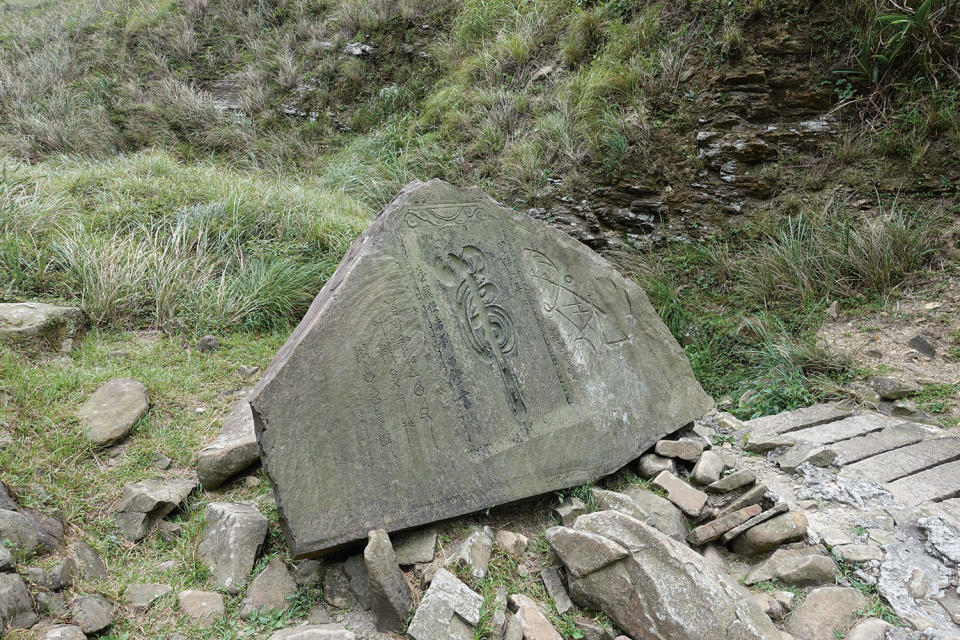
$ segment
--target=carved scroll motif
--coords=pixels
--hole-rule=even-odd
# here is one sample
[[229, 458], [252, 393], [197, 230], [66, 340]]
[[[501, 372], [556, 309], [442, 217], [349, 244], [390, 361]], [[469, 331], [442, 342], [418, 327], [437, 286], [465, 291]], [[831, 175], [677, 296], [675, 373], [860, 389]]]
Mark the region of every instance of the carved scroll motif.
[[509, 312], [497, 302], [500, 292], [496, 284], [487, 280], [486, 268], [487, 259], [478, 247], [467, 245], [459, 253], [447, 252], [436, 257], [433, 266], [442, 285], [456, 290], [456, 300], [460, 323], [472, 348], [483, 358], [494, 363], [499, 371], [513, 412], [521, 422], [526, 422], [527, 408], [522, 395], [517, 376], [506, 356], [516, 350], [516, 333], [513, 320]]
[[449, 224], [460, 224], [472, 219], [479, 221], [483, 220], [483, 207], [478, 203], [467, 203], [465, 204], [442, 204], [408, 207], [408, 212], [405, 219], [408, 226], [414, 228], [423, 223], [433, 226], [443, 226]]
[[546, 284], [547, 297], [543, 302], [544, 313], [560, 315], [575, 331], [574, 345], [581, 346], [587, 343], [595, 353], [599, 345], [610, 346], [624, 341], [629, 338], [611, 322], [605, 310], [574, 289], [574, 278], [543, 253], [533, 249], [525, 249], [523, 253], [523, 262], [527, 266], [529, 275]]

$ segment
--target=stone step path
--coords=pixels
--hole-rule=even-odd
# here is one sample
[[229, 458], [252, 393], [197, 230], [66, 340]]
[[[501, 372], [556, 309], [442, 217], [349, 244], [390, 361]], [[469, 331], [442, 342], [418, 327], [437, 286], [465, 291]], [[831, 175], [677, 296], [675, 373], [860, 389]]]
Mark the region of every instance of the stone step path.
[[765, 434], [788, 435], [800, 442], [828, 447], [837, 454], [836, 463], [844, 469], [840, 473], [862, 476], [884, 486], [898, 500], [910, 506], [932, 501], [960, 510], [960, 436], [946, 436], [938, 429], [871, 412], [854, 414], [830, 405], [816, 405], [746, 422], [751, 431]]

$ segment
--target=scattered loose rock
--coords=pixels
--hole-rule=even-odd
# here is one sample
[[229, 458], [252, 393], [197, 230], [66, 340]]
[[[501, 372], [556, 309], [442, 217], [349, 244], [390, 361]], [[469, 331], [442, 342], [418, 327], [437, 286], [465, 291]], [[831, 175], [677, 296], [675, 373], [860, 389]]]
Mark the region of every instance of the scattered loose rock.
[[73, 623], [80, 628], [83, 633], [88, 635], [98, 633], [113, 624], [113, 605], [103, 596], [99, 594], [77, 597], [71, 605], [71, 614]]
[[514, 611], [515, 618], [518, 622], [525, 640], [564, 640], [541, 611], [537, 603], [525, 595], [510, 595], [509, 602], [510, 606]]
[[225, 608], [223, 596], [218, 593], [193, 590], [189, 590], [179, 593], [178, 600], [180, 610], [194, 621], [197, 625], [206, 628], [225, 616]]
[[85, 320], [83, 312], [78, 308], [58, 306], [35, 302], [0, 303], [0, 344], [34, 355], [38, 355], [43, 352], [68, 353], [72, 351], [75, 341], [83, 331]]
[[254, 429], [253, 415], [246, 395], [231, 403], [228, 413], [221, 426], [221, 433], [212, 442], [200, 450], [197, 463], [197, 471], [200, 482], [206, 490], [217, 488], [233, 477], [259, 462], [259, 450]]
[[637, 463], [637, 471], [640, 476], [647, 479], [652, 479], [664, 471], [668, 471], [675, 474], [677, 470], [674, 458], [663, 457], [652, 453], [648, 453], [640, 457]]
[[437, 533], [436, 529], [427, 528], [397, 535], [394, 546], [394, 550], [398, 565], [405, 566], [432, 562], [435, 556]]
[[150, 479], [134, 483], [125, 487], [123, 495], [115, 511], [114, 519], [126, 539], [137, 542], [147, 536], [159, 520], [176, 509], [197, 485], [197, 480], [191, 476], [186, 477], [165, 479]]
[[695, 465], [690, 476], [691, 481], [700, 485], [710, 485], [719, 480], [724, 468], [724, 460], [718, 453], [711, 451], [704, 451]]
[[[572, 528], [554, 527], [547, 531], [547, 541], [570, 571], [570, 596], [581, 606], [604, 610], [625, 633], [637, 638], [709, 638], [719, 640], [773, 639], [778, 632], [757, 604], [744, 589], [694, 551], [635, 519], [615, 511], [603, 511], [581, 516]], [[598, 538], [612, 546], [614, 553], [597, 554]]]
[[285, 611], [289, 604], [288, 599], [296, 593], [297, 585], [286, 566], [280, 558], [273, 558], [255, 579], [248, 588], [244, 599], [241, 603], [240, 614], [244, 618], [256, 612], [267, 612], [273, 610]]
[[498, 530], [495, 535], [495, 539], [496, 545], [508, 555], [516, 557], [522, 556], [525, 552], [529, 541], [527, 537], [521, 534], [505, 530]]
[[22, 557], [30, 557], [40, 548], [39, 530], [35, 523], [23, 514], [17, 511], [0, 509], [0, 540], [6, 540], [11, 546], [11, 550]]
[[479, 623], [483, 599], [448, 571], [441, 568], [436, 573], [414, 616], [406, 633], [416, 640], [470, 640], [474, 638], [475, 628]]
[[108, 576], [106, 566], [98, 553], [86, 543], [78, 540], [70, 545], [68, 552], [75, 560], [78, 570], [80, 576], [87, 580], [105, 580]]
[[77, 411], [77, 415], [81, 421], [88, 439], [95, 445], [109, 445], [124, 439], [136, 423], [147, 411], [150, 405], [147, 389], [142, 382], [134, 379], [118, 378], [109, 381], [96, 390]]
[[799, 511], [791, 511], [752, 527], [734, 539], [733, 544], [733, 550], [740, 555], [749, 556], [761, 554], [776, 548], [783, 544], [804, 539], [806, 535], [807, 519], [804, 513]]
[[382, 529], [369, 532], [367, 545], [364, 551], [364, 560], [367, 572], [371, 606], [377, 620], [377, 630], [382, 631], [402, 631], [406, 617], [412, 605], [411, 589], [399, 568], [388, 534]]
[[541, 577], [548, 594], [553, 601], [558, 614], [562, 615], [573, 609], [573, 604], [568, 595], [562, 581], [558, 571], [554, 567], [549, 567], [541, 571]]
[[197, 349], [202, 352], [209, 352], [218, 349], [220, 345], [219, 339], [213, 335], [204, 335], [197, 341]]
[[708, 497], [705, 493], [694, 488], [670, 472], [664, 471], [653, 480], [653, 485], [667, 492], [667, 499], [690, 517], [698, 517]]
[[157, 600], [172, 590], [170, 586], [165, 584], [147, 583], [136, 583], [128, 585], [124, 592], [124, 597], [132, 611], [137, 614], [147, 611], [153, 604]]
[[445, 566], [458, 566], [468, 569], [475, 578], [483, 578], [486, 574], [492, 550], [494, 539], [492, 531], [488, 526], [478, 528], [471, 532], [446, 561]]
[[669, 458], [675, 458], [690, 462], [695, 462], [699, 459], [703, 452], [705, 447], [705, 441], [699, 438], [681, 438], [677, 440], [659, 440], [655, 446], [655, 451], [657, 455]]
[[753, 505], [717, 518], [690, 531], [687, 537], [687, 541], [694, 545], [699, 546], [718, 539], [726, 532], [759, 514], [761, 510], [760, 505]]
[[688, 530], [686, 521], [679, 509], [668, 500], [640, 487], [635, 486], [626, 488], [623, 493], [601, 490], [596, 488], [592, 489], [592, 496], [596, 504], [600, 509], [609, 510], [616, 510], [635, 518], [678, 540], [683, 540]]
[[576, 518], [588, 511], [585, 504], [579, 499], [573, 496], [567, 496], [558, 506], [554, 508], [554, 512], [564, 526], [568, 526], [572, 525]]
[[345, 629], [341, 625], [335, 624], [321, 624], [317, 625], [311, 624], [286, 629], [278, 631], [270, 636], [269, 640], [356, 640], [355, 634]]
[[21, 576], [15, 573], [0, 573], [0, 631], [7, 626], [16, 629], [26, 629], [32, 627], [38, 619], [33, 609], [33, 604], [26, 586]]
[[78, 626], [61, 624], [50, 627], [44, 631], [42, 636], [40, 636], [40, 640], [86, 640], [86, 636]]
[[857, 612], [867, 606], [867, 600], [858, 590], [848, 587], [821, 587], [810, 592], [801, 605], [796, 608], [787, 623], [786, 628], [797, 640], [836, 640], [836, 633], [845, 631], [856, 619]]
[[743, 469], [734, 472], [709, 484], [706, 488], [707, 493], [726, 493], [752, 485], [756, 482], [756, 477], [753, 471]]
[[883, 400], [896, 400], [907, 396], [920, 390], [920, 387], [913, 383], [906, 382], [898, 378], [892, 377], [874, 377], [869, 381], [869, 385], [880, 395]]
[[253, 505], [241, 503], [210, 503], [206, 509], [206, 520], [207, 524], [198, 547], [198, 555], [211, 571], [213, 583], [231, 593], [239, 593], [261, 550], [265, 540], [269, 521]]
[[845, 636], [845, 640], [885, 640], [887, 637], [887, 631], [891, 629], [892, 625], [882, 620], [875, 618], [865, 618], [856, 623]]

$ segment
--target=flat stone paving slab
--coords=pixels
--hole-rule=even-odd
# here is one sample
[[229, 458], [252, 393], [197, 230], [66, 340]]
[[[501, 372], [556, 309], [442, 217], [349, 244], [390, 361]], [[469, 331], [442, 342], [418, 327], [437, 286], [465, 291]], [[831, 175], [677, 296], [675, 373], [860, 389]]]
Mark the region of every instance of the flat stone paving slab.
[[915, 444], [886, 452], [860, 461], [847, 466], [848, 469], [856, 470], [875, 482], [886, 483], [927, 470], [940, 464], [960, 458], [960, 437], [945, 437], [921, 441]]
[[781, 434], [791, 432], [841, 419], [850, 415], [849, 411], [836, 408], [834, 405], [821, 404], [809, 407], [805, 407], [775, 415], [758, 418], [746, 422], [747, 427], [753, 431], [771, 434]]
[[919, 442], [929, 434], [929, 430], [915, 423], [905, 422], [899, 422], [880, 431], [836, 443], [832, 447], [838, 454], [837, 463], [841, 465], [848, 465], [888, 451], [908, 446]]
[[861, 414], [791, 432], [790, 436], [798, 439], [825, 445], [835, 443], [882, 430], [882, 429], [902, 422], [902, 420], [876, 414]]
[[915, 506], [927, 501], [937, 501], [955, 497], [960, 493], [960, 460], [937, 466], [919, 473], [899, 479], [887, 485], [887, 489], [893, 494], [894, 498], [910, 506]]

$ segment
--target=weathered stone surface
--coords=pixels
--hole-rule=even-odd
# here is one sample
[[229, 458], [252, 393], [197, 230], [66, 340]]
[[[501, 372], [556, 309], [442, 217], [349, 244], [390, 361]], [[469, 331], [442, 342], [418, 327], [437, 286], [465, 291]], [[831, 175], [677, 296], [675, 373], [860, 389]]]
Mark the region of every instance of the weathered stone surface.
[[367, 545], [364, 551], [364, 560], [367, 572], [371, 606], [377, 620], [377, 630], [401, 632], [408, 613], [412, 606], [412, 597], [411, 590], [399, 568], [388, 534], [382, 529], [369, 532]]
[[788, 447], [792, 446], [796, 443], [796, 439], [788, 435], [760, 433], [751, 433], [749, 438], [744, 445], [744, 451], [755, 453], [765, 453], [783, 447]]
[[267, 531], [268, 521], [253, 505], [241, 503], [210, 503], [206, 509], [206, 527], [202, 535], [202, 539], [198, 546], [198, 556], [211, 571], [213, 583], [231, 593], [238, 593], [245, 582], [263, 546]]
[[79, 627], [72, 625], [55, 625], [45, 630], [39, 640], [86, 640], [86, 636]]
[[34, 598], [38, 614], [41, 616], [47, 616], [60, 617], [66, 615], [68, 609], [65, 597], [62, 593], [47, 591], [39, 591], [34, 594]]
[[[778, 632], [757, 604], [742, 587], [691, 549], [633, 518], [614, 511], [603, 511], [585, 515], [578, 519], [573, 530], [557, 526], [547, 531], [547, 541], [570, 571], [569, 588], [572, 599], [582, 606], [603, 610], [617, 625], [632, 638], [649, 638], [739, 640], [757, 640], [777, 637]], [[593, 567], [584, 564], [580, 548], [585, 533], [606, 541], [623, 554], [623, 558], [609, 563], [604, 557]], [[577, 573], [567, 562], [576, 559]]]
[[588, 531], [566, 527], [554, 527], [547, 530], [546, 535], [548, 542], [555, 551], [562, 549], [561, 559], [572, 577], [577, 578], [585, 576], [626, 558], [628, 554], [624, 548], [615, 542], [601, 535]]
[[432, 562], [435, 556], [437, 537], [436, 529], [427, 528], [398, 535], [394, 543], [394, 550], [398, 564], [404, 566], [422, 563]]
[[807, 556], [788, 560], [780, 565], [777, 576], [781, 581], [787, 584], [801, 586], [808, 586], [835, 582], [838, 570], [836, 563], [828, 556], [811, 554]]
[[664, 436], [703, 415], [712, 403], [692, 376], [689, 362], [638, 286], [623, 278], [611, 265], [565, 234], [504, 208], [478, 190], [459, 190], [440, 181], [408, 185], [355, 243], [259, 383], [251, 402], [265, 468], [273, 484], [282, 523], [295, 558], [318, 553], [362, 538], [371, 527], [397, 531], [586, 482], [625, 466]]
[[[781, 502], [753, 517], [739, 525], [734, 527], [722, 535], [721, 540], [725, 544], [731, 541], [742, 533], [759, 524], [786, 512], [789, 510], [787, 503]], [[724, 511], [723, 515], [727, 515]]]
[[73, 342], [82, 333], [85, 321], [84, 314], [80, 309], [33, 302], [23, 303], [0, 303], [0, 344], [32, 354], [37, 354], [41, 352], [68, 353], [73, 350]]
[[817, 556], [829, 559], [821, 547], [811, 547], [800, 549], [792, 549], [784, 548], [778, 549], [766, 560], [756, 565], [744, 576], [743, 583], [748, 586], [778, 578], [782, 571], [801, 562], [810, 557]]
[[26, 629], [34, 625], [38, 619], [34, 611], [32, 601], [22, 578], [17, 573], [0, 573], [0, 631], [7, 626], [16, 629]]
[[153, 604], [157, 600], [172, 590], [171, 586], [165, 584], [147, 583], [135, 583], [128, 585], [124, 592], [124, 597], [133, 613], [142, 613], [148, 610]]
[[686, 521], [680, 510], [669, 501], [639, 486], [625, 488], [625, 494], [593, 488], [592, 495], [597, 507], [604, 510], [616, 510], [635, 518], [678, 540], [682, 541], [687, 533], [687, 526]]
[[863, 460], [894, 449], [898, 449], [919, 442], [929, 434], [929, 429], [917, 424], [908, 422], [899, 422], [898, 424], [887, 426], [879, 432], [873, 433], [832, 444], [831, 448], [837, 453], [837, 464], [842, 466]]
[[310, 624], [281, 630], [276, 632], [269, 637], [269, 640], [356, 640], [356, 635], [337, 624]]
[[208, 627], [225, 616], [225, 608], [223, 596], [218, 593], [193, 590], [182, 591], [178, 596], [179, 609], [200, 627]]
[[656, 454], [663, 457], [679, 459], [690, 462], [696, 462], [703, 453], [706, 443], [703, 439], [697, 438], [681, 438], [676, 440], [661, 440], [656, 443], [655, 450]]
[[87, 437], [94, 445], [109, 445], [125, 438], [135, 424], [147, 411], [150, 405], [147, 390], [143, 383], [134, 379], [118, 378], [108, 381], [92, 394], [78, 410], [77, 415], [83, 426]]
[[848, 587], [821, 587], [810, 592], [801, 605], [796, 608], [787, 623], [786, 628], [797, 640], [836, 640], [836, 633], [844, 631], [856, 620], [857, 612], [867, 606], [867, 600], [858, 590]]
[[554, 513], [559, 519], [564, 526], [568, 526], [572, 525], [576, 518], [588, 511], [585, 504], [578, 498], [574, 496], [566, 496], [558, 506], [554, 508]]
[[698, 460], [691, 473], [690, 478], [693, 483], [701, 485], [709, 485], [719, 480], [724, 468], [724, 460], [718, 453], [711, 451], [705, 451]]
[[688, 534], [687, 539], [691, 544], [699, 546], [718, 539], [725, 533], [761, 513], [760, 505], [753, 505], [715, 519], [694, 529]]
[[713, 482], [706, 487], [707, 493], [726, 493], [752, 485], [756, 482], [756, 477], [753, 471], [746, 469], [741, 469], [730, 474]]
[[6, 571], [12, 569], [16, 566], [16, 561], [9, 549], [4, 545], [0, 544], [0, 571]]
[[833, 465], [838, 455], [833, 449], [823, 445], [803, 441], [799, 441], [776, 459], [779, 467], [789, 473], [793, 473], [797, 467], [804, 463], [808, 463], [814, 466], [823, 467]]
[[524, 640], [563, 640], [561, 636], [551, 624], [539, 607], [537, 602], [524, 595], [517, 594], [509, 597], [510, 608], [514, 610], [515, 619], [519, 622]]
[[864, 618], [856, 623], [845, 636], [845, 640], [885, 640], [887, 637], [887, 631], [891, 629], [892, 625], [878, 618]]
[[8, 541], [11, 545], [11, 549], [16, 553], [25, 557], [33, 555], [40, 548], [39, 532], [36, 524], [20, 512], [0, 509], [0, 540]]
[[880, 431], [885, 427], [899, 425], [903, 420], [872, 413], [866, 413], [848, 417], [821, 425], [802, 429], [790, 433], [791, 437], [804, 441], [825, 445], [830, 444]]
[[738, 536], [733, 541], [733, 550], [738, 554], [748, 556], [760, 554], [786, 543], [801, 540], [806, 536], [807, 520], [805, 514], [799, 511], [791, 511], [754, 526]]
[[229, 411], [222, 424], [221, 431], [217, 438], [200, 450], [197, 463], [197, 471], [199, 479], [204, 489], [213, 489], [219, 487], [231, 478], [259, 462], [259, 451], [254, 428], [253, 417], [248, 398], [244, 396], [231, 403]]
[[760, 504], [768, 490], [767, 486], [762, 484], [753, 486], [736, 497], [719, 511], [718, 516], [721, 516], [754, 504]]
[[660, 456], [652, 453], [641, 456], [637, 462], [637, 471], [640, 476], [647, 479], [652, 479], [664, 470], [676, 474], [676, 463], [674, 459]]
[[851, 412], [828, 404], [821, 404], [754, 419], [745, 422], [747, 426], [753, 433], [782, 434], [808, 427], [826, 423], [848, 416]]
[[197, 479], [191, 476], [181, 478], [161, 479], [150, 479], [130, 484], [124, 488], [124, 493], [114, 513], [114, 519], [124, 535], [128, 540], [137, 541], [149, 534], [153, 527], [159, 520], [173, 511], [193, 490], [197, 485]]
[[103, 595], [95, 594], [78, 597], [71, 603], [71, 614], [72, 622], [80, 628], [82, 632], [88, 635], [97, 633], [109, 627], [113, 622], [113, 606]]
[[894, 481], [886, 486], [895, 499], [909, 506], [915, 506], [927, 501], [938, 501], [956, 496], [958, 487], [960, 487], [960, 461], [953, 461]]
[[473, 640], [475, 627], [479, 623], [483, 598], [473, 591], [451, 573], [443, 569], [439, 569], [416, 611], [407, 633], [416, 640]]
[[561, 615], [569, 611], [573, 608], [573, 604], [567, 593], [557, 569], [552, 567], [541, 570], [541, 578], [549, 596], [553, 601], [557, 613]]
[[488, 526], [473, 530], [460, 544], [447, 559], [445, 566], [458, 566], [469, 570], [475, 578], [485, 577], [491, 554], [494, 536], [492, 531]]
[[882, 561], [884, 556], [882, 549], [874, 545], [862, 544], [847, 544], [833, 547], [832, 550], [840, 558], [846, 561], [859, 563], [873, 561]]
[[653, 485], [667, 492], [667, 499], [675, 505], [688, 516], [695, 517], [700, 514], [707, 499], [707, 495], [703, 492], [696, 489], [668, 471], [664, 471], [653, 480]]
[[36, 526], [38, 535], [38, 541], [43, 552], [54, 552], [59, 548], [63, 540], [64, 532], [64, 528], [63, 524], [60, 520], [35, 509], [25, 509], [21, 512]]
[[876, 455], [849, 465], [848, 469], [856, 471], [877, 483], [887, 483], [931, 468], [937, 465], [960, 457], [960, 437], [945, 437], [927, 440]]
[[240, 613], [241, 617], [247, 617], [255, 612], [267, 612], [273, 610], [285, 611], [289, 604], [288, 600], [297, 590], [296, 582], [281, 559], [274, 557], [249, 586], [241, 605]]
[[495, 534], [495, 545], [508, 555], [516, 557], [522, 556], [525, 552], [529, 543], [529, 539], [522, 534], [506, 530], [498, 530]]
[[880, 395], [883, 400], [896, 400], [907, 396], [920, 390], [920, 387], [914, 383], [905, 381], [895, 377], [882, 376], [872, 378], [868, 384]]
[[87, 543], [77, 540], [68, 547], [68, 552], [75, 560], [80, 576], [87, 580], [105, 580], [108, 576], [106, 566], [99, 554], [91, 547]]
[[501, 640], [505, 630], [508, 604], [506, 587], [503, 585], [499, 585], [494, 595], [489, 624], [492, 637], [495, 640]]

